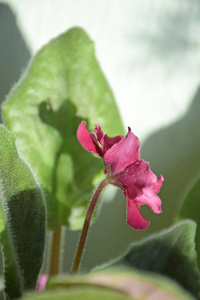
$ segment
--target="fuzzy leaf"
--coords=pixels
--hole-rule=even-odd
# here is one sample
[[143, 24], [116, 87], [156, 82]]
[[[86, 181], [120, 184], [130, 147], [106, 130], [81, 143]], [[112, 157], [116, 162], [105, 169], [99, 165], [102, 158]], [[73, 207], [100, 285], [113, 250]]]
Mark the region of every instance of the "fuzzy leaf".
[[183, 219], [190, 219], [194, 220], [197, 224], [196, 244], [196, 249], [198, 256], [198, 265], [200, 269], [200, 179], [199, 179], [192, 188], [189, 192], [186, 198], [183, 203], [178, 216], [180, 220]]
[[44, 202], [41, 190], [36, 182], [34, 177], [29, 168], [20, 157], [15, 146], [15, 139], [13, 134], [9, 133], [7, 129], [0, 125], [0, 241], [3, 249], [4, 259], [4, 263], [5, 289], [10, 298], [14, 299], [20, 296], [27, 289], [34, 289], [36, 285], [38, 274], [42, 265], [45, 236], [45, 211]]
[[134, 243], [126, 253], [119, 259], [103, 267], [104, 268], [110, 268], [116, 266], [125, 266], [164, 275], [176, 281], [196, 297], [197, 297], [199, 290], [199, 274], [197, 266], [197, 257], [195, 249], [195, 243], [196, 223], [188, 220], [179, 223], [174, 226], [138, 243]]
[[25, 300], [75, 300], [103, 300], [130, 300], [130, 298], [125, 295], [121, 295], [120, 293], [116, 293], [112, 291], [102, 290], [102, 288], [90, 288], [78, 289], [78, 290], [74, 288], [75, 289], [64, 289], [52, 292], [52, 291], [39, 294], [35, 294], [29, 295], [26, 297], [22, 299]]
[[101, 161], [93, 157], [83, 150], [77, 141], [76, 134], [78, 126], [82, 120], [87, 121], [87, 127], [91, 132], [97, 122], [106, 133], [112, 136], [124, 133], [118, 110], [111, 91], [101, 71], [94, 54], [94, 44], [83, 30], [79, 28], [74, 28], [51, 41], [41, 49], [33, 60], [24, 77], [13, 90], [3, 105], [3, 116], [5, 123], [9, 130], [15, 133], [18, 148], [21, 156], [31, 167], [45, 191], [48, 211], [48, 224], [50, 229], [56, 229], [61, 223], [72, 229], [81, 228], [88, 198], [91, 194], [94, 183], [102, 174], [103, 167]]
[[58, 277], [51, 279], [48, 283], [47, 290], [39, 295], [28, 295], [27, 299], [33, 300], [40, 299], [50, 300], [53, 299], [73, 300], [94, 299], [107, 299], [111, 300], [132, 299], [138, 300], [142, 299], [147, 300], [158, 300], [162, 299], [169, 300], [192, 300], [194, 298], [175, 283], [161, 276], [152, 275], [147, 273], [135, 271], [131, 272], [127, 270], [115, 270], [115, 272], [103, 272], [93, 273], [88, 276]]

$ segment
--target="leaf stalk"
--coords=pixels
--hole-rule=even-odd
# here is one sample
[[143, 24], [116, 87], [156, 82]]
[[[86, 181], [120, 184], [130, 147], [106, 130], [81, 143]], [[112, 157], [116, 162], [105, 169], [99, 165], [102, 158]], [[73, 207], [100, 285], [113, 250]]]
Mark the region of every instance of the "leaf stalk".
[[58, 274], [59, 274], [60, 270], [60, 260], [61, 244], [62, 230], [62, 226], [60, 226], [58, 230], [53, 232], [52, 238], [52, 242], [50, 258], [49, 272], [49, 276], [54, 276]]

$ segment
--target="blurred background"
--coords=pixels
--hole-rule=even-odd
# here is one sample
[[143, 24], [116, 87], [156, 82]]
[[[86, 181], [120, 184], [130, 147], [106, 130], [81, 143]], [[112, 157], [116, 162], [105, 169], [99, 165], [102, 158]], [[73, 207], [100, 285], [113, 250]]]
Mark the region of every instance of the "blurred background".
[[[141, 140], [141, 157], [150, 162], [151, 168], [158, 176], [162, 174], [165, 180], [160, 196], [163, 203], [161, 215], [155, 215], [146, 207], [142, 207], [142, 214], [151, 222], [150, 226], [145, 232], [134, 230], [126, 224], [126, 205], [124, 195], [115, 188], [109, 187], [104, 194], [99, 209], [99, 216], [90, 233], [82, 263], [82, 271], [89, 270], [97, 264], [102, 264], [126, 250], [131, 243], [169, 226], [176, 220], [177, 212], [189, 188], [200, 175], [200, 37], [200, 0], [176, 0], [172, 1], [146, 0], [57, 0], [9, 0], [0, 2], [0, 102], [4, 101], [10, 89], [18, 80], [31, 59], [41, 47], [54, 37], [74, 26], [82, 26], [95, 42], [96, 54], [98, 60], [115, 96], [125, 128], [130, 126], [132, 130]], [[79, 233], [66, 230], [63, 236], [63, 270], [69, 271], [72, 261]]]

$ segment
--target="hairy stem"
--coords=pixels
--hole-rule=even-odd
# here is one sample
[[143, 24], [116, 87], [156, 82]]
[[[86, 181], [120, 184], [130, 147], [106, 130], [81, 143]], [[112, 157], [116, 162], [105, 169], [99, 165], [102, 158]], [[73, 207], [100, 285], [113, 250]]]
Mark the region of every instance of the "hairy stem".
[[83, 227], [80, 238], [79, 243], [76, 254], [73, 266], [72, 272], [74, 275], [78, 271], [85, 244], [87, 236], [88, 231], [89, 229], [90, 223], [92, 216], [94, 210], [98, 199], [102, 190], [109, 182], [108, 178], [105, 178], [100, 184], [96, 190], [89, 205], [86, 215]]
[[53, 232], [52, 241], [51, 251], [50, 256], [49, 275], [49, 276], [53, 276], [59, 274], [60, 268], [60, 257], [61, 241], [62, 227], [60, 226], [58, 230]]

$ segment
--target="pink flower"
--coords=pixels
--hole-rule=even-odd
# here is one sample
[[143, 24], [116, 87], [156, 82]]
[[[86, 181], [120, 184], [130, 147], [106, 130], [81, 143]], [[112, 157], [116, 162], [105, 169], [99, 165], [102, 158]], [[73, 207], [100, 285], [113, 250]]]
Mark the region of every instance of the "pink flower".
[[144, 219], [140, 213], [140, 206], [144, 204], [149, 206], [154, 213], [161, 213], [161, 199], [156, 195], [159, 191], [164, 179], [161, 175], [158, 179], [155, 174], [150, 170], [149, 163], [143, 160], [140, 160], [140, 154], [139, 150], [140, 144], [139, 139], [132, 133], [129, 127], [126, 137], [122, 136], [110, 137], [104, 134], [99, 125], [95, 126], [94, 133], [89, 133], [86, 127], [86, 122], [82, 121], [78, 128], [77, 135], [78, 140], [84, 149], [97, 155], [103, 158], [103, 160], [105, 167], [105, 172], [110, 180], [108, 182], [119, 187], [123, 190], [123, 191], [127, 201], [127, 222], [132, 228], [145, 230], [150, 223]]
[[41, 291], [45, 289], [48, 278], [48, 274], [43, 273], [45, 274], [41, 274], [39, 277], [37, 284], [37, 289], [36, 287], [37, 291]]

